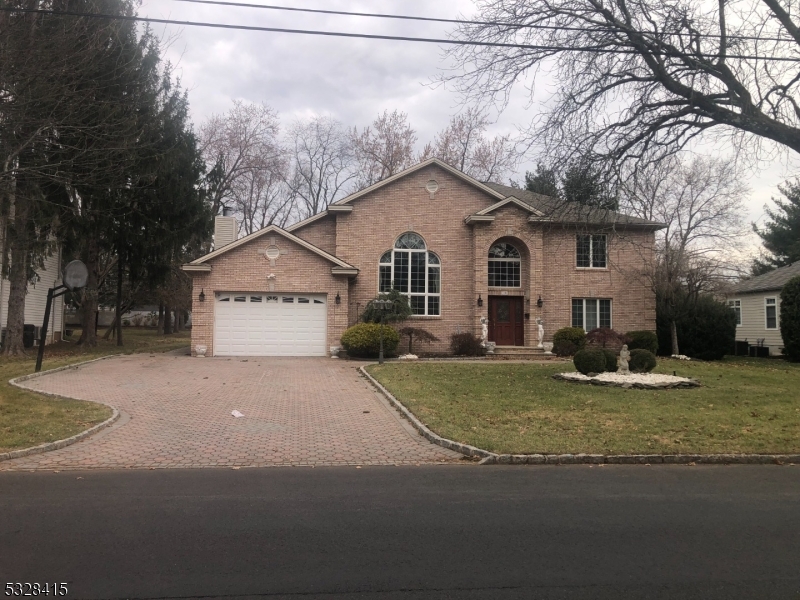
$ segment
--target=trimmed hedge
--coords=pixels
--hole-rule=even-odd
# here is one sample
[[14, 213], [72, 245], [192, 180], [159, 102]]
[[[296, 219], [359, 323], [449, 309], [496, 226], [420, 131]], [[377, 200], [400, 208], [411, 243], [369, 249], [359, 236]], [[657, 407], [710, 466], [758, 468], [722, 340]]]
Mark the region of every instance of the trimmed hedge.
[[606, 368], [607, 361], [605, 353], [600, 349], [589, 348], [578, 351], [575, 355], [573, 361], [576, 369], [581, 373], [585, 375], [592, 373], [598, 374], [604, 372]]
[[[344, 332], [341, 337], [342, 346], [347, 352], [349, 356], [365, 358], [376, 358], [379, 354], [381, 325], [372, 323], [361, 323], [351, 327]], [[394, 355], [399, 344], [400, 335], [393, 327], [383, 325], [384, 355]]]
[[800, 277], [796, 277], [789, 280], [782, 289], [780, 296], [781, 300], [780, 313], [780, 326], [781, 334], [784, 344], [784, 353], [788, 360], [792, 362], [800, 362]]
[[556, 331], [553, 336], [554, 347], [561, 342], [568, 342], [575, 345], [577, 351], [583, 349], [586, 343], [586, 332], [581, 327], [565, 327]]
[[629, 350], [640, 349], [647, 350], [655, 355], [658, 353], [659, 344], [658, 341], [658, 337], [655, 332], [641, 330], [628, 332], [625, 334], [629, 339], [628, 346]]
[[608, 372], [618, 372], [617, 354], [607, 348], [603, 348], [602, 351], [605, 357], [606, 364], [605, 371]]
[[554, 354], [560, 357], [565, 357], [574, 356], [578, 350], [578, 346], [571, 342], [566, 340], [560, 340], [554, 343], [552, 351]]
[[644, 349], [636, 349], [631, 351], [630, 350], [629, 368], [631, 372], [638, 373], [649, 373], [655, 368], [657, 363], [655, 355], [649, 351]]

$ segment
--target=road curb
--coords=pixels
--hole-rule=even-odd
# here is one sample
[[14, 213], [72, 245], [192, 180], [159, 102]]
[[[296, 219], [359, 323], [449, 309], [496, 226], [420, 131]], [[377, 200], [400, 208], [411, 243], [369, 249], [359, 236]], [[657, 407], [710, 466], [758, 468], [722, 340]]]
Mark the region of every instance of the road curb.
[[499, 454], [444, 438], [431, 431], [406, 407], [366, 371], [364, 365], [358, 369], [415, 428], [427, 439], [433, 443], [469, 456], [482, 458], [479, 464], [484, 465], [502, 464], [509, 465], [535, 464], [540, 465], [607, 464], [629, 464], [633, 465], [670, 464], [692, 465], [701, 464], [800, 464], [800, 454], [673, 454], [669, 455], [655, 454], [628, 455], [578, 454]]
[[[0, 462], [47, 452], [63, 448], [85, 439], [116, 422], [121, 417], [118, 408], [106, 403], [86, 400], [81, 400], [107, 406], [112, 409], [112, 415], [104, 421], [71, 437], [27, 448], [0, 453]], [[70, 369], [76, 369], [84, 365], [116, 357], [121, 355], [110, 355], [31, 374], [25, 375], [9, 380], [9, 384], [24, 390], [63, 400], [80, 400], [62, 395], [34, 390], [22, 384], [23, 382], [46, 375]]]

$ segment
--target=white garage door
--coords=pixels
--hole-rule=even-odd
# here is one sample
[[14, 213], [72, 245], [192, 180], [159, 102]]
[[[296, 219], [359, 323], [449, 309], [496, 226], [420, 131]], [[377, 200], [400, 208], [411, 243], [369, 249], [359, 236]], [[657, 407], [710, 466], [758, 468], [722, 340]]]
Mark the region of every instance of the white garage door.
[[215, 323], [214, 356], [326, 356], [327, 300], [325, 294], [227, 293], [217, 293], [215, 300]]

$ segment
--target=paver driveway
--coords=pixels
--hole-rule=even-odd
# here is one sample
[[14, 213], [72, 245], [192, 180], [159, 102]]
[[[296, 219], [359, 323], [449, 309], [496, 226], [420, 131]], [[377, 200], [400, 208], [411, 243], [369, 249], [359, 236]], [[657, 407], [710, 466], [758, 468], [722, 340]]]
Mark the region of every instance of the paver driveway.
[[[194, 358], [170, 355], [134, 355], [109, 359], [29, 380], [25, 384], [27, 388], [87, 400], [103, 401], [119, 409], [123, 415], [116, 424], [79, 443], [52, 452], [1, 462], [0, 470], [113, 468], [302, 465], [343, 465], [410, 464], [460, 460], [461, 455], [432, 444], [420, 436], [358, 375], [355, 363], [324, 358]], [[245, 414], [241, 419], [232, 416], [233, 409]]]

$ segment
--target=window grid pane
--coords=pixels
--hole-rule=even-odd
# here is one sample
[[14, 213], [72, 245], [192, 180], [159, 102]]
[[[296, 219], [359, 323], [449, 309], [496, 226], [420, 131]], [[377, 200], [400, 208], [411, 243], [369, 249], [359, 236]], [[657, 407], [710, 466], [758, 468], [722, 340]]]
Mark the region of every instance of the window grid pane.
[[394, 285], [396, 289], [407, 294], [409, 290], [409, 252], [396, 251], [394, 257]]
[[766, 308], [766, 329], [777, 329], [777, 320], [776, 305], [767, 305]]
[[520, 261], [513, 261], [490, 260], [488, 267], [489, 287], [520, 287], [521, 283], [520, 272], [521, 274]]
[[390, 264], [385, 266], [379, 266], [379, 293], [387, 292], [391, 290], [391, 268]]
[[438, 268], [428, 267], [428, 293], [433, 294], [440, 294], [440, 269]]
[[592, 235], [592, 267], [597, 268], [606, 268], [606, 235]]
[[611, 328], [611, 300], [599, 300], [599, 326], [604, 327]]
[[428, 296], [428, 315], [434, 316], [438, 316], [440, 313], [439, 308], [440, 298], [437, 296]]
[[412, 295], [410, 298], [410, 303], [413, 315], [425, 315], [426, 304], [424, 295]]
[[597, 300], [587, 299], [585, 302], [585, 330], [590, 331], [598, 327]]
[[572, 299], [572, 327], [584, 327], [583, 316], [583, 299]]
[[411, 266], [410, 293], [425, 293], [426, 289], [426, 253], [422, 252], [411, 252]]
[[591, 265], [590, 259], [591, 251], [591, 236], [583, 234], [577, 234], [577, 246], [576, 250], [577, 258], [577, 267], [590, 267]]

